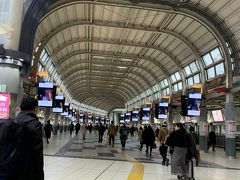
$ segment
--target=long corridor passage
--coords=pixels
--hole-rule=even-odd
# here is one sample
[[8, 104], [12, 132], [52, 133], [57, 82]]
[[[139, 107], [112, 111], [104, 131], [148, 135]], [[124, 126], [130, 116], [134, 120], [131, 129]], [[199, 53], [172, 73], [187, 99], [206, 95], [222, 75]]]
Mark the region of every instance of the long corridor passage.
[[[122, 150], [120, 144], [119, 135], [117, 135], [114, 149], [107, 144], [106, 134], [103, 143], [99, 143], [97, 136], [94, 132], [91, 134], [87, 134], [86, 140], [82, 140], [81, 135], [75, 136], [71, 136], [67, 133], [57, 135], [52, 138], [49, 144], [44, 144], [45, 164], [45, 176], [46, 180], [116, 180], [120, 180], [133, 179], [138, 180], [142, 179], [147, 180], [173, 180], [177, 178], [171, 175], [170, 170], [170, 166], [166, 167], [161, 165], [161, 158], [158, 149], [154, 149], [151, 157], [145, 155], [145, 146], [142, 151], [139, 151], [139, 143], [136, 137], [128, 138], [125, 150]], [[217, 148], [215, 152], [209, 151], [209, 153], [201, 153], [202, 160], [198, 167], [194, 167], [195, 175], [195, 179], [200, 180], [220, 180], [237, 179], [240, 175], [239, 159], [229, 160], [225, 157], [223, 149], [219, 149]]]

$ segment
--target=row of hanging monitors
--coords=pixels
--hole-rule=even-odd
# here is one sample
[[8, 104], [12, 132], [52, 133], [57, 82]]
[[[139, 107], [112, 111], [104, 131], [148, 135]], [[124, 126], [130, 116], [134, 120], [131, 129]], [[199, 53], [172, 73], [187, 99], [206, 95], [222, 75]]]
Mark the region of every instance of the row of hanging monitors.
[[[193, 116], [200, 116], [201, 111], [200, 107], [202, 96], [202, 94], [198, 93], [189, 93], [188, 95], [184, 96], [182, 96], [181, 101], [181, 115], [184, 116], [192, 117]], [[150, 116], [152, 109], [153, 108], [147, 107], [143, 107], [138, 110], [132, 110], [131, 112], [127, 112], [123, 114], [120, 115], [120, 123], [128, 123], [132, 121], [133, 122], [137, 122], [140, 120], [144, 121], [148, 121], [150, 120]], [[161, 102], [155, 104], [155, 108], [154, 117], [157, 119], [167, 119], [168, 117], [168, 109], [170, 105], [168, 102], [161, 101]]]
[[66, 101], [64, 96], [56, 91], [57, 91], [57, 86], [53, 86], [55, 85], [51, 82], [39, 82], [38, 85], [38, 106], [41, 107], [52, 108], [52, 111], [56, 113], [59, 113], [64, 116], [75, 117], [76, 115], [76, 110], [71, 107], [69, 102]]

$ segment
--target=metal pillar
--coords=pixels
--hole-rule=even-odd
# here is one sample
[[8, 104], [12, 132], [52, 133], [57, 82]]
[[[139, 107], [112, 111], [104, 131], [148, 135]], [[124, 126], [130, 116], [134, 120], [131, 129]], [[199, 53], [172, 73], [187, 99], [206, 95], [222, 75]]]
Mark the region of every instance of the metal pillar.
[[169, 107], [168, 112], [168, 129], [172, 131], [173, 131], [174, 126], [173, 125], [173, 108], [171, 107]]
[[201, 111], [199, 125], [199, 138], [200, 150], [201, 150], [205, 152], [207, 152], [208, 146], [207, 148], [208, 136], [208, 130], [207, 113], [206, 101], [205, 97], [202, 98], [201, 107]]
[[64, 116], [60, 116], [60, 123], [59, 132], [62, 133], [63, 133], [64, 125]]
[[225, 154], [229, 159], [233, 159], [236, 158], [236, 134], [235, 136], [236, 130], [235, 112], [235, 106], [233, 98], [233, 94], [231, 93], [227, 93], [226, 95], [225, 112], [225, 131], [226, 129], [225, 136]]
[[50, 115], [51, 113], [50, 108], [45, 108], [44, 120], [44, 124], [47, 124], [47, 121], [50, 120]]
[[66, 132], [68, 128], [68, 120], [65, 116], [64, 119], [64, 126], [63, 126], [64, 128], [64, 132]]
[[57, 135], [58, 131], [58, 118], [59, 116], [56, 112], [54, 115], [54, 119], [53, 130], [53, 134], [56, 135]]

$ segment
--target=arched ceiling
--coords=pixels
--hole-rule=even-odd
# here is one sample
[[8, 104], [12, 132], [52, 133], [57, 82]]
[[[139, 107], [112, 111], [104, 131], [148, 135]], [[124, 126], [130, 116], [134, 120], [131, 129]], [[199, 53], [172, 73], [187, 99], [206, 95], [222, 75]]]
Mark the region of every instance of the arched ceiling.
[[[34, 49], [40, 44], [38, 51], [34, 55], [38, 61], [41, 51], [46, 49], [62, 79], [73, 97], [83, 103], [103, 109], [107, 111], [117, 107], [124, 107], [126, 101], [141, 93], [165, 78], [171, 83], [169, 76], [174, 72], [179, 71], [185, 89], [185, 75], [183, 71], [183, 67], [195, 59], [199, 64], [202, 82], [205, 82], [205, 74], [201, 57], [202, 54], [219, 45], [222, 49], [226, 50], [226, 44], [225, 40], [230, 31], [221, 37], [221, 30], [229, 26], [233, 32], [232, 33], [236, 32], [236, 40], [229, 39], [230, 44], [237, 50], [240, 38], [240, 23], [236, 21], [237, 13], [225, 12], [225, 5], [229, 12], [229, 7], [235, 9], [237, 0], [228, 1], [212, 0], [207, 1], [203, 0], [188, 0], [152, 1], [156, 4], [148, 3], [150, 1], [136, 1], [141, 3], [132, 3], [135, 1], [115, 0], [84, 1], [76, 0], [58, 0], [53, 2], [48, 8], [48, 12], [42, 18], [37, 29], [34, 42]], [[214, 27], [218, 22], [216, 16], [226, 21], [222, 26]], [[226, 51], [225, 58], [229, 60], [229, 55]], [[216, 13], [211, 19], [212, 13]]]

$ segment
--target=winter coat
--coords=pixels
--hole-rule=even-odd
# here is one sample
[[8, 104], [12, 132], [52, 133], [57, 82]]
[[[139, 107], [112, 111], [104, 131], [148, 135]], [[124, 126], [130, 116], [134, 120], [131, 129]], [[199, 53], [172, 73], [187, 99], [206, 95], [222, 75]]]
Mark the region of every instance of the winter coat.
[[115, 125], [111, 124], [110, 126], [109, 124], [108, 131], [108, 135], [114, 135], [115, 137], [116, 133], [116, 129]]
[[82, 134], [82, 135], [86, 135], [87, 131], [86, 124], [83, 124], [80, 128], [80, 130]]
[[43, 180], [44, 178], [43, 163], [43, 151], [42, 130], [42, 126], [38, 119], [38, 118], [33, 112], [21, 111], [16, 118], [16, 120], [19, 124], [24, 123], [25, 123], [24, 130], [23, 129], [24, 152], [24, 156], [22, 160], [21, 167], [18, 169], [20, 173], [15, 173], [16, 177], [12, 178], [15, 180]]
[[119, 134], [120, 132], [120, 139], [123, 140], [127, 140], [128, 136], [128, 130], [126, 126], [122, 126], [120, 129]]
[[170, 134], [170, 130], [167, 129], [169, 128], [164, 127], [160, 129], [158, 135], [158, 139], [161, 144], [162, 144], [164, 143], [165, 145], [166, 139], [169, 135]]
[[155, 141], [155, 134], [152, 128], [150, 127], [146, 128], [148, 129], [144, 129], [142, 135], [143, 143], [147, 145], [153, 145]]
[[78, 131], [80, 130], [80, 124], [78, 122], [75, 126], [75, 130]]
[[51, 124], [46, 124], [44, 127], [45, 135], [47, 138], [51, 138], [51, 133], [53, 129]]

